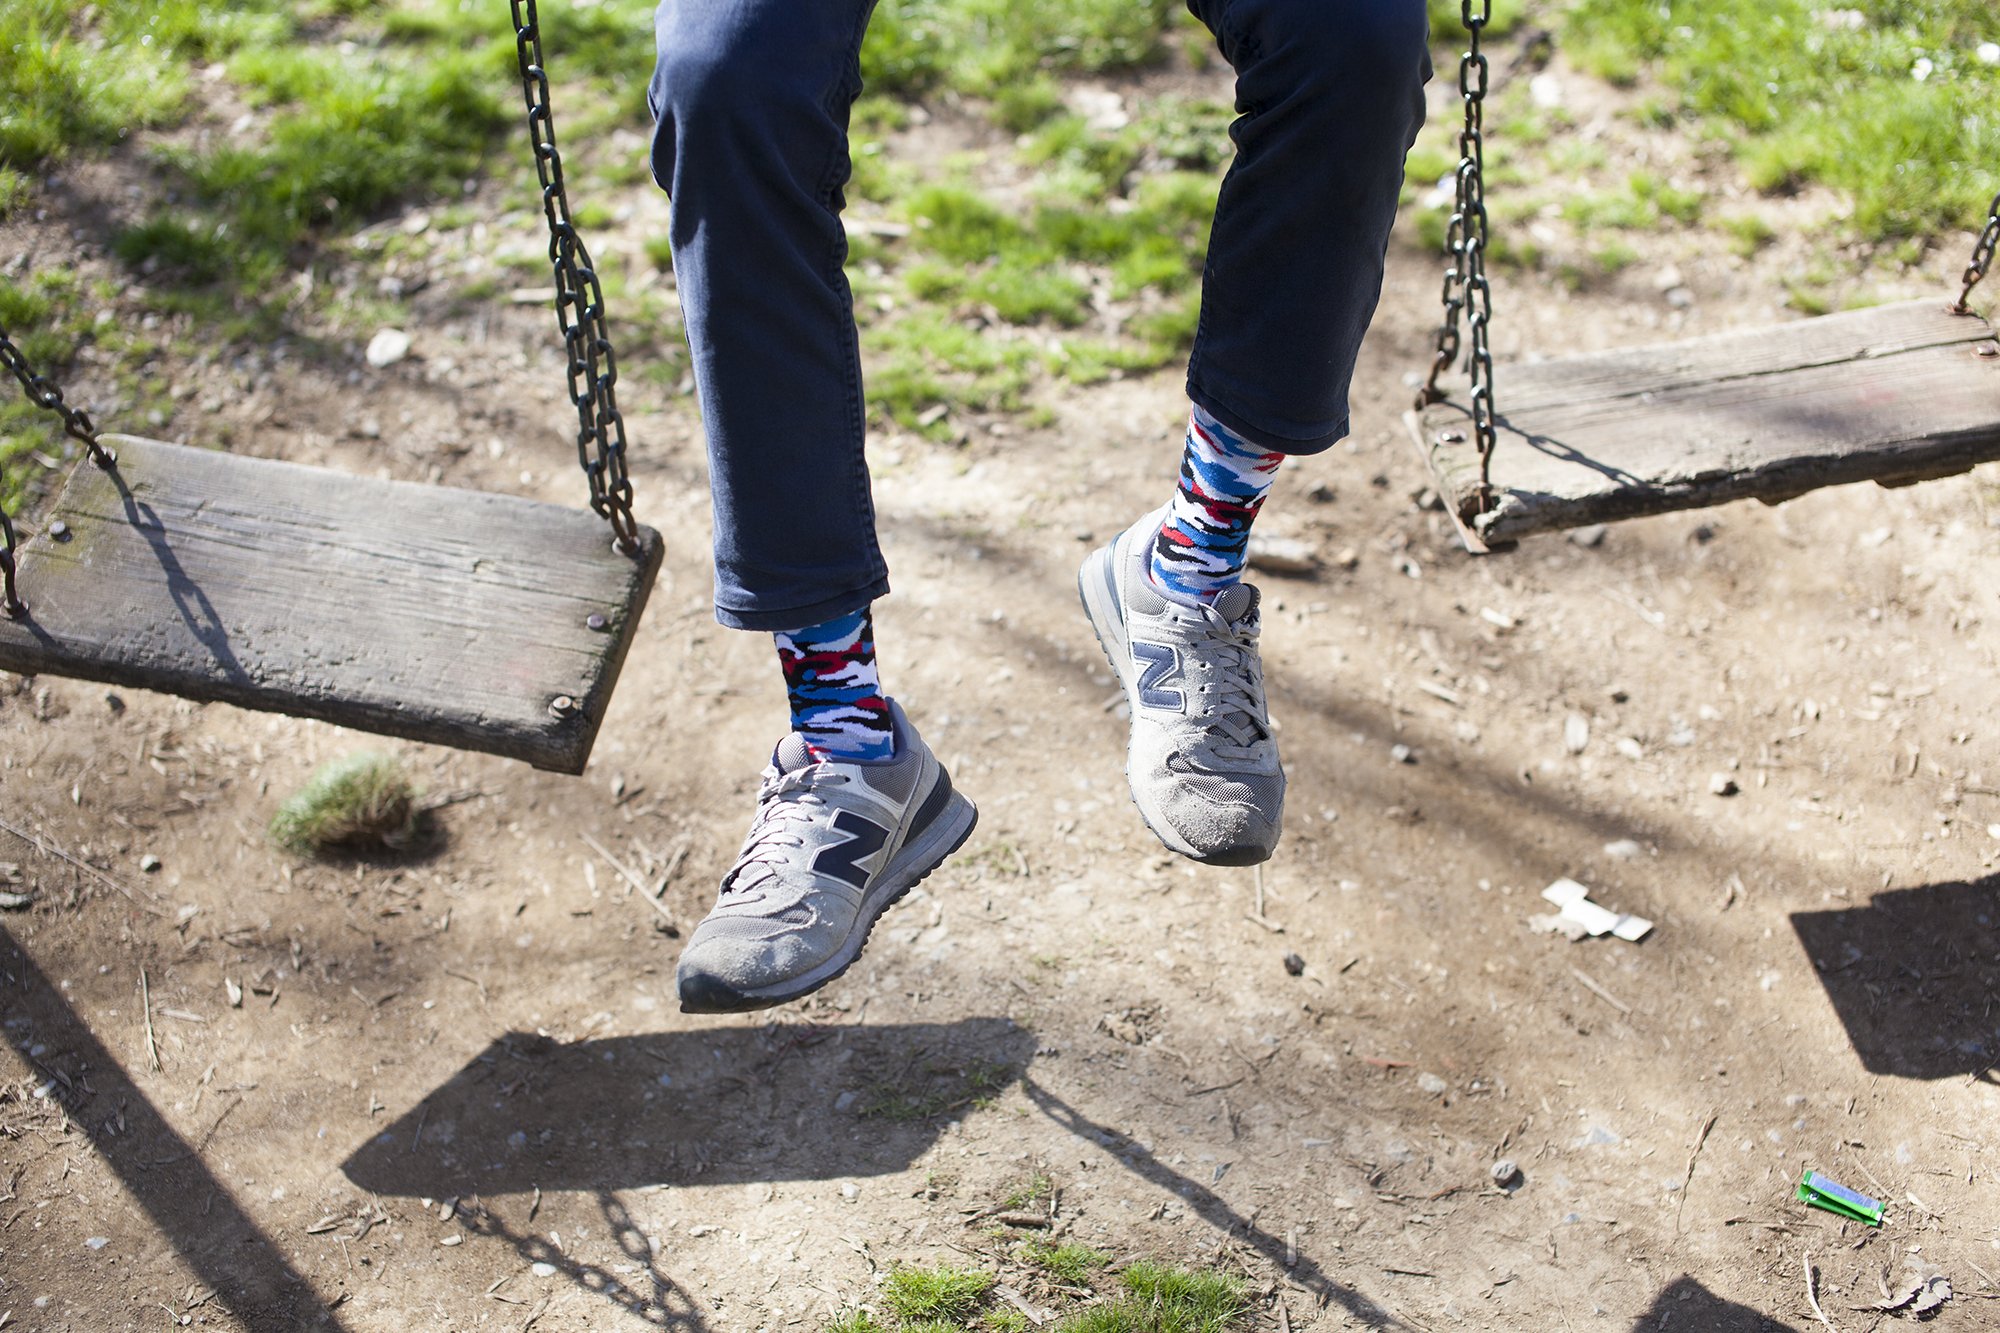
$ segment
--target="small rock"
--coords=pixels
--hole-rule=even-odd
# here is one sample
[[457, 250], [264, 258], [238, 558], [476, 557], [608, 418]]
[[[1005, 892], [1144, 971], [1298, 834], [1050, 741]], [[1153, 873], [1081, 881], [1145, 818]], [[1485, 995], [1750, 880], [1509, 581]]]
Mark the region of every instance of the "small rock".
[[843, 1092], [835, 1099], [834, 1108], [836, 1113], [845, 1113], [851, 1110], [857, 1100], [857, 1095], [852, 1089]]
[[1317, 556], [1308, 544], [1297, 539], [1275, 536], [1265, 536], [1253, 532], [1248, 542], [1247, 561], [1251, 567], [1268, 572], [1286, 575], [1311, 575], [1320, 567]]
[[163, 866], [160, 858], [152, 854], [144, 854], [139, 861], [139, 869], [145, 873], [155, 873]]
[[1676, 265], [1669, 263], [1657, 271], [1652, 279], [1655, 289], [1664, 292], [1684, 285], [1684, 275]]
[[1684, 286], [1677, 286], [1667, 290], [1664, 294], [1664, 299], [1671, 308], [1684, 310], [1690, 308], [1695, 302], [1695, 295], [1690, 289]]
[[1563, 733], [1564, 749], [1571, 754], [1581, 754], [1588, 746], [1590, 734], [1590, 726], [1588, 718], [1580, 713], [1571, 713], [1565, 719]]
[[447, 1247], [452, 1247], [457, 1246], [463, 1243], [464, 1237], [462, 1233], [455, 1233], [444, 1237], [439, 1241], [440, 1245]]
[[233, 979], [225, 977], [224, 981], [225, 991], [229, 1005], [233, 1008], [241, 1008], [244, 993], [242, 986]]
[[1561, 107], [1564, 100], [1561, 82], [1556, 76], [1546, 71], [1535, 75], [1529, 81], [1530, 99], [1537, 108], [1550, 109]]
[[1286, 953], [1283, 958], [1283, 965], [1285, 970], [1290, 976], [1297, 977], [1301, 976], [1306, 968], [1305, 960], [1298, 953]]
[[557, 1270], [554, 1264], [546, 1262], [537, 1262], [531, 1265], [531, 1271], [534, 1276], [544, 1278], [553, 1276]]
[[1396, 744], [1391, 747], [1391, 756], [1394, 761], [1400, 764], [1416, 764], [1416, 753], [1406, 744]]
[[371, 418], [364, 418], [357, 430], [361, 438], [376, 440], [382, 438], [382, 426], [378, 420]]
[[378, 368], [384, 368], [396, 364], [407, 357], [411, 349], [412, 341], [409, 335], [401, 330], [385, 327], [372, 337], [365, 351], [365, 358], [369, 365]]
[[1519, 1179], [1521, 1174], [1520, 1169], [1514, 1160], [1503, 1158], [1493, 1163], [1490, 1169], [1490, 1175], [1495, 1185], [1504, 1189]]
[[858, 1198], [858, 1187], [850, 1181], [842, 1185], [840, 1191], [844, 1200], [853, 1201]]
[[1307, 499], [1314, 503], [1321, 504], [1332, 503], [1337, 497], [1337, 491], [1330, 485], [1323, 481], [1317, 483], [1307, 491]]
[[1638, 761], [1644, 758], [1643, 745], [1634, 737], [1622, 737], [1614, 742], [1614, 747], [1621, 756], [1634, 761]]
[[1630, 839], [1622, 839], [1605, 844], [1603, 850], [1605, 855], [1615, 860], [1633, 860], [1641, 854], [1642, 849], [1639, 843]]
[[1427, 1072], [1420, 1072], [1417, 1079], [1418, 1087], [1425, 1093], [1433, 1096], [1440, 1095], [1447, 1091], [1448, 1085], [1446, 1081], [1433, 1073]]
[[113, 715], [123, 714], [126, 706], [122, 697], [115, 693], [106, 693], [105, 699], [106, 706]]
[[1722, 797], [1737, 795], [1741, 789], [1735, 779], [1725, 772], [1718, 772], [1711, 774], [1707, 786], [1711, 794]]
[[1595, 524], [1570, 530], [1567, 540], [1572, 544], [1586, 549], [1600, 547], [1603, 543], [1608, 531], [1607, 525]]
[[1360, 557], [1358, 550], [1350, 546], [1342, 549], [1335, 558], [1335, 563], [1343, 570], [1352, 570], [1357, 567]]

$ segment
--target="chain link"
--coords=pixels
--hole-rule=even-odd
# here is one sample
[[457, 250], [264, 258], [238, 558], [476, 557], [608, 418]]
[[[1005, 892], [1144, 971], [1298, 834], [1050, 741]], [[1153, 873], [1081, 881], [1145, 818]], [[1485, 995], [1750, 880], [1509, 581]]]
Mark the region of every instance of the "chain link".
[[[85, 446], [93, 462], [106, 470], [115, 466], [116, 456], [100, 444], [98, 431], [86, 410], [68, 405], [60, 387], [33, 369], [3, 328], [0, 328], [0, 362], [18, 381], [31, 403], [61, 416], [67, 433]], [[16, 558], [18, 539], [10, 517], [0, 508], [0, 611], [12, 619], [25, 615], [27, 608], [19, 597], [16, 585]]]
[[1962, 277], [1963, 288], [1956, 302], [1951, 308], [1954, 313], [1964, 314], [1969, 312], [1968, 301], [1974, 288], [1985, 276], [1995, 253], [1996, 246], [2000, 246], [2000, 192], [1996, 194], [1989, 207], [1989, 216], [1975, 244], [1973, 255]]
[[1496, 436], [1493, 405], [1493, 365], [1490, 352], [1491, 292], [1485, 270], [1488, 230], [1483, 174], [1483, 106], [1490, 80], [1490, 64], [1481, 49], [1481, 33], [1491, 18], [1491, 0], [1461, 0], [1461, 19], [1471, 38], [1460, 60], [1459, 82], [1465, 122], [1459, 137], [1460, 162], [1455, 175], [1455, 200], [1446, 238], [1451, 261], [1444, 276], [1442, 295], [1443, 317], [1438, 331], [1436, 352], [1427, 380], [1415, 399], [1419, 410], [1447, 396], [1439, 386], [1440, 375], [1459, 360], [1464, 343], [1460, 327], [1462, 315], [1470, 331], [1471, 343], [1466, 362], [1471, 384], [1471, 411], [1474, 441], [1480, 461], [1478, 505], [1483, 513], [1490, 500], [1490, 464]]
[[543, 60], [536, 0], [510, 0], [529, 128], [550, 238], [549, 255], [554, 274], [558, 320], [566, 353], [569, 394], [579, 416], [577, 444], [579, 462], [589, 481], [592, 509], [611, 523], [619, 550], [631, 556], [639, 551], [638, 527], [632, 512], [633, 493], [627, 470], [624, 422], [615, 400], [616, 363], [605, 320], [602, 288], [586, 249], [571, 220], [560, 156], [555, 141], [549, 82]]

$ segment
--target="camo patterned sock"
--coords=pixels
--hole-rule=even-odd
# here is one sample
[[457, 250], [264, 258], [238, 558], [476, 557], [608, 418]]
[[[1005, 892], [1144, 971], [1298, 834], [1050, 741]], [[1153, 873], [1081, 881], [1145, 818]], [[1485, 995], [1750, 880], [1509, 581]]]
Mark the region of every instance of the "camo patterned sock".
[[882, 695], [876, 661], [871, 609], [865, 609], [818, 625], [773, 635], [786, 682], [793, 731], [802, 735], [816, 758], [846, 762], [888, 760], [894, 756], [894, 734], [886, 700]]
[[1152, 579], [1162, 593], [1183, 601], [1206, 601], [1241, 579], [1251, 526], [1286, 455], [1265, 451], [1232, 432], [1197, 405], [1191, 410], [1177, 492], [1153, 548], [1150, 564]]

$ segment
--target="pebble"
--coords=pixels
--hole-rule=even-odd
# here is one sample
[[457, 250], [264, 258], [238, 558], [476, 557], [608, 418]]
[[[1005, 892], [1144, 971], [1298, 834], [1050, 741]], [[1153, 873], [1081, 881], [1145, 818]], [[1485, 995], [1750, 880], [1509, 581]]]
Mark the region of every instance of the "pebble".
[[1427, 1094], [1435, 1096], [1440, 1095], [1447, 1091], [1448, 1085], [1444, 1079], [1430, 1072], [1421, 1072], [1418, 1076], [1417, 1081], [1418, 1087]]
[[1268, 537], [1253, 533], [1249, 540], [1247, 551], [1247, 562], [1251, 567], [1267, 572], [1286, 575], [1309, 575], [1316, 572], [1319, 566], [1318, 558], [1312, 548], [1301, 540], [1277, 536]]
[[858, 1198], [858, 1187], [850, 1182], [842, 1185], [840, 1193], [845, 1200], [852, 1201]]
[[1305, 969], [1305, 960], [1298, 953], [1286, 953], [1283, 958], [1283, 965], [1286, 971], [1290, 976], [1297, 977], [1302, 975]]
[[1504, 1188], [1520, 1178], [1520, 1169], [1514, 1160], [1503, 1158], [1494, 1162], [1490, 1169], [1490, 1175], [1495, 1185]]
[[536, 1262], [531, 1267], [531, 1271], [534, 1276], [547, 1278], [554, 1275], [557, 1270], [554, 1264], [546, 1262]]
[[94, 1251], [100, 1250], [109, 1244], [109, 1239], [105, 1237], [92, 1237], [87, 1239], [85, 1243], [88, 1248]]
[[846, 1113], [852, 1108], [857, 1099], [857, 1095], [852, 1089], [841, 1093], [835, 1100], [834, 1109], [836, 1113]]
[[139, 859], [139, 867], [142, 872], [149, 873], [155, 873], [163, 866], [160, 858], [152, 854], [146, 854]]
[[1580, 713], [1571, 713], [1565, 719], [1563, 731], [1564, 749], [1571, 754], [1581, 754], [1588, 745], [1590, 734], [1589, 719]]
[[1571, 544], [1588, 549], [1602, 546], [1609, 528], [1603, 524], [1596, 524], [1577, 528], [1569, 532], [1567, 539]]
[[1738, 794], [1740, 788], [1735, 779], [1725, 772], [1717, 772], [1710, 775], [1708, 786], [1710, 793], [1717, 796], [1726, 797]]
[[1641, 854], [1642, 849], [1636, 841], [1629, 839], [1622, 839], [1605, 844], [1603, 850], [1605, 855], [1615, 860], [1633, 860]]
[[412, 341], [409, 335], [402, 330], [391, 328], [383, 328], [372, 337], [365, 351], [365, 358], [370, 367], [383, 368], [396, 364], [407, 357], [411, 349]]
[[1416, 756], [1412, 748], [1404, 744], [1397, 744], [1391, 747], [1391, 756], [1394, 761], [1401, 764], [1416, 764]]
[[1620, 755], [1630, 760], [1637, 761], [1644, 758], [1643, 745], [1634, 737], [1621, 737], [1614, 743], [1614, 747]]

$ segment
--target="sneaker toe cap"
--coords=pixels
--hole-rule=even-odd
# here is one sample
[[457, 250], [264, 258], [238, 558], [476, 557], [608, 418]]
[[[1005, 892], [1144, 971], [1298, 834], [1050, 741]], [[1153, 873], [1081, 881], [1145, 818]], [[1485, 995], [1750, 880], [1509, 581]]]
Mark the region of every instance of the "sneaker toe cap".
[[1197, 859], [1217, 865], [1249, 865], [1268, 860], [1279, 840], [1280, 818], [1251, 802], [1214, 798], [1182, 789], [1163, 802], [1162, 816], [1189, 846]]
[[796, 936], [742, 937], [698, 928], [678, 963], [676, 980], [683, 1013], [729, 1013], [766, 1007], [783, 1001], [765, 996], [815, 968], [824, 959], [810, 954]]

